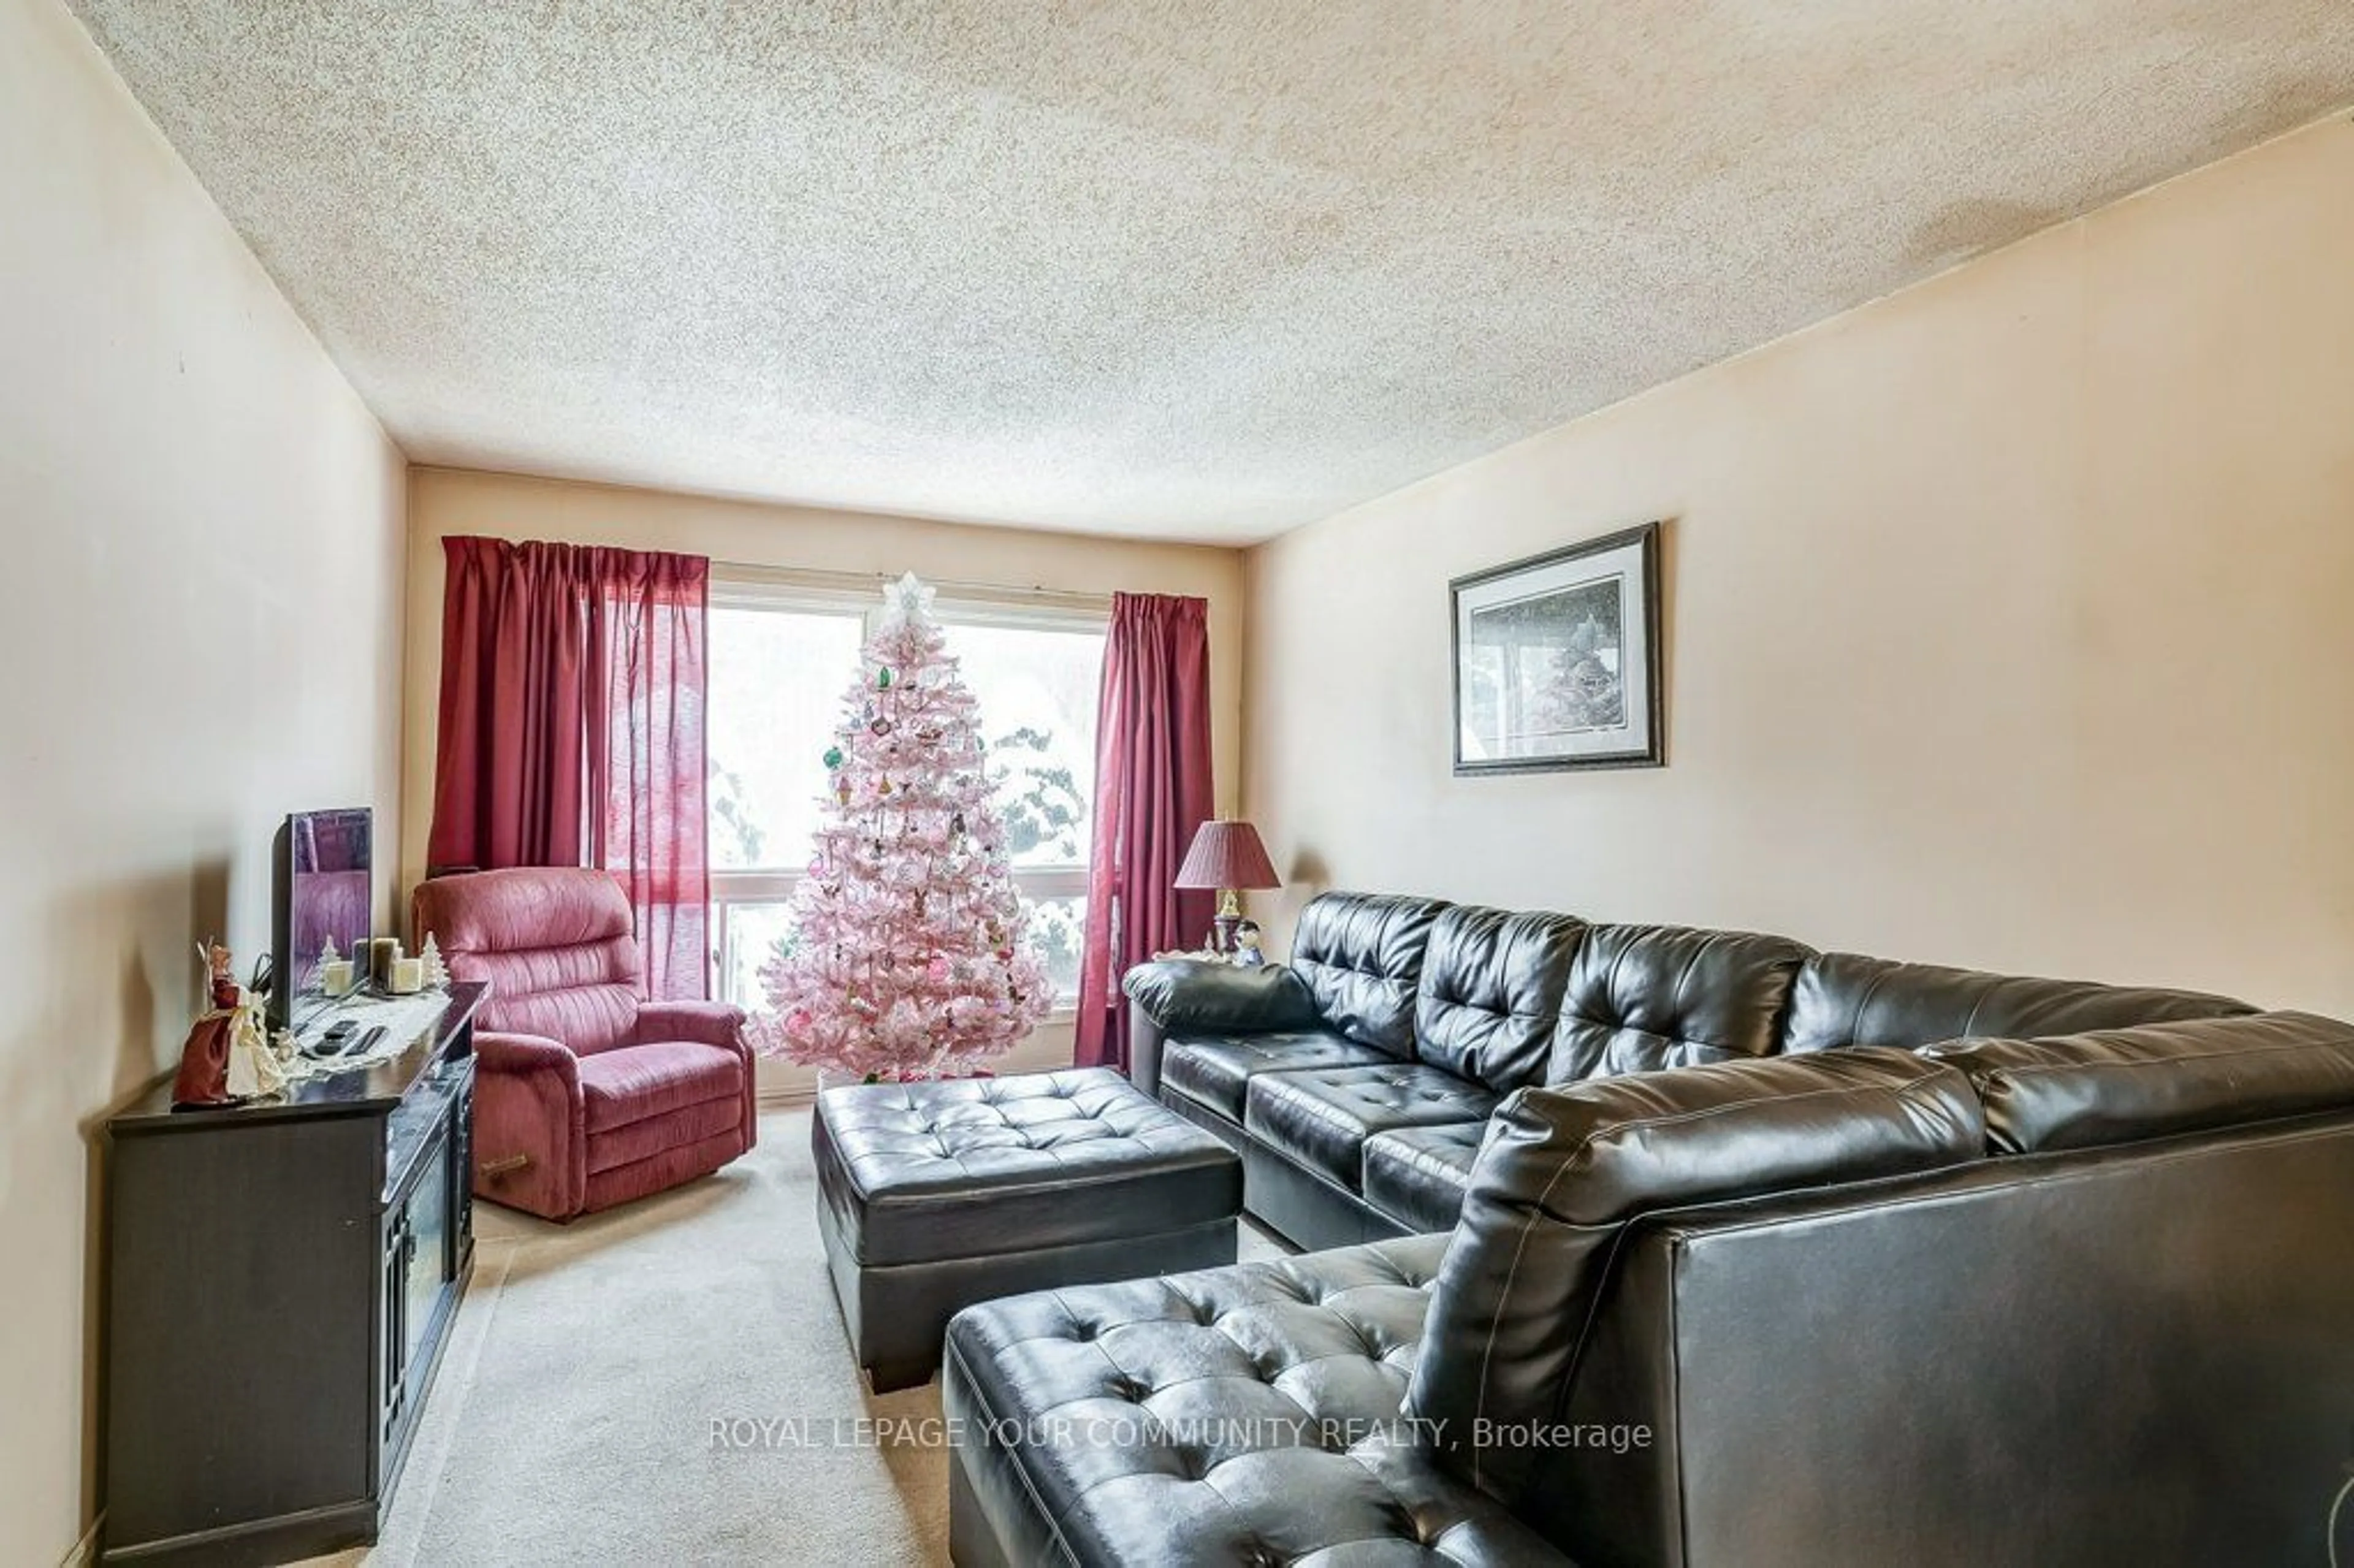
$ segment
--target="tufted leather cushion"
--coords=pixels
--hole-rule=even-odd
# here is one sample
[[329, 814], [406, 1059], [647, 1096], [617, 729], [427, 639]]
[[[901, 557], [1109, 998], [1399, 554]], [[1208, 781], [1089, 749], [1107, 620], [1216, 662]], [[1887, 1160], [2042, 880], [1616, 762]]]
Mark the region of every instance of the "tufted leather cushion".
[[2277, 1012], [2223, 1020], [2183, 1022], [2034, 1041], [1976, 1040], [1931, 1048], [1926, 1054], [1967, 1074], [1984, 1104], [1992, 1148], [2009, 1153], [2094, 1148], [2354, 1107], [2354, 1026], [2306, 1013]]
[[1396, 1129], [1370, 1137], [1363, 1150], [1363, 1192], [1367, 1203], [1416, 1232], [1449, 1231], [1458, 1219], [1471, 1171], [1489, 1124], [1485, 1121]]
[[1655, 926], [1613, 925], [1592, 927], [1573, 961], [1545, 1079], [1555, 1086], [1595, 1077], [1766, 1055], [1775, 1052], [1796, 975], [1813, 949], [1776, 936]]
[[1245, 1128], [1257, 1139], [1295, 1162], [1354, 1192], [1361, 1188], [1363, 1144], [1373, 1133], [1395, 1128], [1485, 1120], [1498, 1100], [1492, 1093], [1436, 1067], [1418, 1064], [1386, 1064], [1262, 1075], [1251, 1081], [1245, 1115]]
[[411, 902], [416, 940], [432, 933], [454, 979], [489, 981], [493, 989], [477, 1020], [482, 1029], [557, 1039], [579, 1055], [596, 1054], [634, 1040], [642, 975], [627, 894], [610, 874], [575, 868], [514, 868], [431, 879], [417, 886]]
[[1815, 953], [1797, 976], [1782, 1039], [1786, 1054], [1850, 1045], [1914, 1048], [1966, 1037], [2037, 1037], [2251, 1012], [2254, 1009], [2232, 999], [2200, 992], [2017, 977], [1840, 953]]
[[1961, 1073], [1910, 1052], [1854, 1050], [1716, 1065], [1519, 1093], [1504, 1105], [1481, 1154], [1435, 1287], [1427, 1333], [1407, 1406], [1415, 1415], [1441, 1424], [1437, 1440], [1455, 1472], [1511, 1504], [1544, 1476], [1542, 1448], [1505, 1438], [1475, 1439], [1481, 1418], [1501, 1428], [1552, 1422], [1561, 1407], [1621, 1235], [1631, 1220], [1666, 1209], [1958, 1165], [1982, 1155], [1985, 1127], [1977, 1098]]
[[1312, 1029], [1256, 1035], [1235, 1039], [1173, 1037], [1164, 1043], [1161, 1068], [1162, 1086], [1238, 1123], [1243, 1120], [1249, 1081], [1259, 1073], [1378, 1064], [1393, 1060], [1386, 1053], [1359, 1044], [1329, 1030]]
[[1402, 1059], [1412, 1055], [1416, 997], [1430, 927], [1444, 905], [1434, 899], [1331, 892], [1314, 898], [1302, 911], [1294, 933], [1291, 969], [1307, 985], [1326, 1024], [1349, 1038]]
[[[1034, 1541], [1065, 1563], [1186, 1564], [1560, 1563], [1566, 1560], [1496, 1504], [1442, 1473], [1399, 1418], [1440, 1239], [1414, 1238], [1262, 1264], [1018, 1297], [968, 1308], [949, 1324], [944, 1396], [947, 1415], [960, 1429], [958, 1459], [997, 1541]], [[989, 1560], [980, 1544], [959, 1538], [959, 1559]]]
[[821, 1094], [814, 1131], [821, 1199], [862, 1265], [901, 1264], [1125, 1238], [1230, 1218], [1239, 1207], [1239, 1171], [1235, 1156], [1219, 1139], [1149, 1099], [1110, 1068], [1088, 1069], [987, 1079], [832, 1088]]
[[1542, 1080], [1573, 958], [1587, 928], [1585, 923], [1572, 916], [1458, 906], [1442, 911], [1432, 925], [1416, 1005], [1416, 1057], [1501, 1093]]

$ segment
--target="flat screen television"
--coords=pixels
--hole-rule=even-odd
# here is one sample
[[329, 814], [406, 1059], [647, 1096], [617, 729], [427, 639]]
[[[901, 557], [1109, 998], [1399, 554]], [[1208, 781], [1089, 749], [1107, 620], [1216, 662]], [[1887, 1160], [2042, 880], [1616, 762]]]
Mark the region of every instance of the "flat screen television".
[[273, 917], [270, 1013], [273, 1027], [299, 1029], [313, 1014], [339, 999], [328, 996], [322, 987], [321, 960], [330, 940], [340, 956], [356, 960], [360, 975], [366, 972], [366, 946], [373, 933], [372, 809], [363, 807], [293, 813], [287, 818], [275, 839], [273, 860]]

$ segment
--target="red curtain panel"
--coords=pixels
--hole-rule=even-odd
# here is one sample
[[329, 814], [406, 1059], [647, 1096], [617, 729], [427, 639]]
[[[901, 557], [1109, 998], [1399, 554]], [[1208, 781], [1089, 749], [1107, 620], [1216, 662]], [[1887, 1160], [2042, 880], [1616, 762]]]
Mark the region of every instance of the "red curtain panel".
[[472, 537], [445, 538], [446, 578], [435, 805], [427, 857], [436, 871], [534, 865], [606, 866], [629, 888], [651, 997], [667, 1001], [706, 996], [709, 882], [705, 842], [707, 559], [672, 554]]
[[1212, 893], [1177, 891], [1172, 884], [1197, 827], [1213, 814], [1206, 601], [1192, 597], [1116, 594], [1108, 632], [1100, 698], [1094, 831], [1076, 1025], [1076, 1062], [1125, 1067], [1128, 1054], [1127, 1022], [1119, 982], [1127, 969], [1157, 951], [1201, 947], [1214, 906]]

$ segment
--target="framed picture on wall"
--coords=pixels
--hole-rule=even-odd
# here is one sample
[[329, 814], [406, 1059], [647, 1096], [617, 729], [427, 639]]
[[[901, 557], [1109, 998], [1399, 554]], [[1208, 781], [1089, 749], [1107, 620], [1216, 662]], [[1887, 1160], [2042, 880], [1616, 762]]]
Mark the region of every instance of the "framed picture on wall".
[[1455, 737], [1454, 771], [1458, 775], [1661, 765], [1664, 761], [1660, 639], [1660, 529], [1657, 522], [1458, 578], [1451, 585]]

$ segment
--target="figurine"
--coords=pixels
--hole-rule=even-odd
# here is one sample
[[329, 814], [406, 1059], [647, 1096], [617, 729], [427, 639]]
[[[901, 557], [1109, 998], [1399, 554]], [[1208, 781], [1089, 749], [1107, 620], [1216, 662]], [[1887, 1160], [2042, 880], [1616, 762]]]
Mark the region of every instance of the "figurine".
[[234, 1099], [240, 1099], [277, 1094], [285, 1087], [289, 1075], [270, 1042], [260, 1007], [246, 996], [233, 1012], [226, 1086]]
[[283, 1062], [270, 1040], [260, 1002], [234, 979], [230, 950], [215, 939], [197, 944], [198, 957], [207, 968], [210, 1008], [196, 1020], [185, 1044], [172, 1095], [175, 1109], [226, 1107], [281, 1091], [289, 1081]]
[[1261, 928], [1257, 922], [1245, 918], [1235, 927], [1233, 954], [1230, 961], [1236, 967], [1262, 967], [1266, 961], [1262, 947]]
[[230, 950], [215, 939], [197, 944], [198, 959], [207, 966], [208, 989], [212, 1007], [196, 1020], [185, 1044], [172, 1097], [175, 1109], [224, 1106], [237, 1103], [228, 1086], [231, 1050], [237, 1037], [241, 991], [232, 973]]
[[428, 931], [419, 956], [422, 966], [422, 983], [428, 989], [441, 989], [447, 986], [451, 978], [434, 934]]
[[357, 977], [355, 961], [341, 954], [331, 935], [325, 941], [320, 956], [317, 971], [321, 992], [332, 999], [340, 999], [349, 994], [355, 987]]

